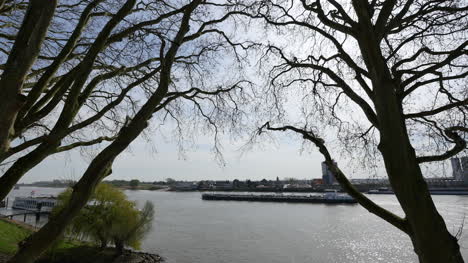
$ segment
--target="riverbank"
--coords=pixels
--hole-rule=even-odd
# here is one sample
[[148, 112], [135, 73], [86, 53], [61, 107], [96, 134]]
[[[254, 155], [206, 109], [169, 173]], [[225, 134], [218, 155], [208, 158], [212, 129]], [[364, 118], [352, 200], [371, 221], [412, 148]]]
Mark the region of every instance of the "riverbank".
[[11, 255], [15, 253], [17, 249], [17, 243], [29, 235], [33, 231], [25, 227], [21, 227], [13, 222], [12, 220], [0, 219], [0, 262], [6, 262], [11, 256]]
[[14, 254], [18, 249], [17, 244], [22, 240], [31, 234], [34, 230], [33, 228], [15, 221], [7, 219], [0, 219], [0, 253], [6, 255], [10, 254]]
[[114, 248], [101, 249], [96, 247], [85, 246], [66, 249], [60, 249], [48, 254], [35, 263], [158, 263], [163, 262], [163, 259], [158, 255], [129, 250], [125, 250], [122, 254], [117, 254]]
[[[27, 237], [37, 230], [36, 228], [25, 223], [9, 219], [4, 218], [0, 218], [0, 262], [6, 262], [6, 260], [16, 253], [18, 249], [18, 244]], [[53, 249], [66, 249], [75, 247], [83, 245], [85, 243], [79, 241], [71, 240], [60, 240], [57, 244]]]
[[[158, 263], [164, 260], [158, 255], [128, 250], [125, 250], [123, 254], [117, 254], [114, 248], [99, 249], [91, 244], [75, 240], [61, 240], [40, 259], [37, 263], [125, 263]], [[0, 263], [6, 262], [11, 256], [15, 254], [18, 249], [18, 244], [28, 236], [32, 234], [36, 229], [29, 225], [13, 220], [0, 218]]]

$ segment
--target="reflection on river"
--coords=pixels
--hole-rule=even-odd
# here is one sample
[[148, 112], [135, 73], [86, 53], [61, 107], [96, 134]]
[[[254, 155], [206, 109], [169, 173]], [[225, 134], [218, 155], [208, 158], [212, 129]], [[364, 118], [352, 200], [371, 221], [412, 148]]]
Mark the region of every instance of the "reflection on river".
[[[198, 192], [125, 191], [131, 200], [135, 200], [142, 205], [146, 199], [154, 203], [156, 211], [155, 221], [152, 230], [143, 242], [143, 250], [159, 254], [164, 257], [168, 263], [213, 263], [232, 262], [265, 263], [276, 262], [280, 263], [324, 262], [328, 263], [355, 262], [364, 263], [371, 262], [402, 263], [417, 262], [409, 238], [384, 221], [369, 213], [358, 205], [291, 204], [285, 203], [265, 203], [222, 201], [202, 201]], [[463, 219], [468, 213], [468, 196], [434, 196], [437, 207], [446, 220], [447, 226], [452, 233], [456, 233], [463, 224]], [[370, 197], [385, 208], [401, 214], [396, 198], [391, 195], [374, 195]], [[9, 196], [28, 195], [33, 189], [38, 194], [56, 194], [64, 189], [24, 187], [19, 190], [14, 190]], [[463, 257], [468, 260], [468, 236], [465, 228], [460, 240]]]

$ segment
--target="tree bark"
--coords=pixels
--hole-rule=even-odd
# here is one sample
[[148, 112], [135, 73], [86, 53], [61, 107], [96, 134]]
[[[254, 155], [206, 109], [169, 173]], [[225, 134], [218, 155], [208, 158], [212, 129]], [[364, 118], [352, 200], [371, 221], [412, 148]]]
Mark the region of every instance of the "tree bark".
[[4, 154], [8, 149], [10, 144], [10, 136], [14, 133], [13, 126], [19, 111], [25, 102], [25, 96], [21, 94], [23, 83], [28, 72], [39, 54], [40, 49], [53, 16], [57, 4], [57, 0], [31, 0], [12, 49], [10, 53], [3, 73], [0, 80], [0, 90], [2, 95], [0, 99], [0, 156]]
[[170, 82], [171, 69], [178, 50], [183, 41], [183, 39], [189, 30], [190, 17], [194, 9], [200, 4], [201, 0], [196, 0], [190, 3], [185, 10], [178, 33], [175, 37], [162, 62], [159, 85], [156, 90], [126, 127], [122, 128], [115, 141], [114, 141], [96, 156], [90, 164], [82, 177], [74, 187], [69, 204], [59, 213], [48, 221], [49, 222], [37, 232], [27, 238], [22, 246], [13, 258], [10, 259], [9, 263], [32, 263], [64, 232], [67, 226], [72, 220], [87, 203], [95, 188], [101, 181], [105, 177], [110, 174], [112, 165], [114, 160], [121, 152], [125, 150], [132, 141], [146, 128], [148, 119], [150, 119], [155, 109], [161, 102], [167, 93]]
[[123, 254], [124, 250], [124, 246], [123, 242], [119, 240], [116, 240], [114, 241], [117, 254], [119, 255]]
[[63, 234], [67, 226], [78, 213], [83, 206], [87, 203], [89, 196], [91, 196], [97, 184], [96, 181], [93, 185], [95, 175], [101, 175], [100, 178], [104, 175], [110, 174], [112, 161], [100, 165], [92, 163], [81, 180], [72, 188], [74, 188], [72, 196], [68, 206], [55, 216], [50, 218], [48, 223], [37, 232], [27, 238], [14, 256], [7, 262], [12, 263], [32, 263]]
[[457, 240], [449, 232], [442, 217], [438, 212], [431, 197], [427, 184], [424, 179], [416, 158], [415, 151], [411, 145], [397, 97], [394, 91], [395, 87], [389, 79], [382, 79], [379, 84], [380, 88], [376, 88], [376, 100], [375, 104], [380, 126], [380, 140], [379, 149], [383, 156], [387, 173], [392, 187], [404, 211], [411, 230], [410, 236], [420, 261], [426, 263], [446, 262], [448, 263], [463, 262]]
[[425, 263], [456, 263], [463, 262], [458, 243], [455, 237], [450, 234], [443, 219], [436, 209], [416, 158], [416, 153], [410, 142], [407, 130], [401, 102], [396, 92], [399, 88], [398, 82], [393, 79], [382, 55], [379, 44], [371, 30], [364, 31], [359, 37], [359, 45], [368, 69], [371, 74], [371, 78], [374, 89], [374, 104], [379, 124], [380, 140], [378, 148], [382, 154], [391, 186], [404, 212], [410, 228], [409, 234], [420, 262]]
[[[90, 73], [93, 64], [100, 51], [105, 47], [106, 41], [114, 28], [120, 23], [133, 7], [135, 0], [127, 0], [123, 6], [119, 10], [106, 24], [98, 36], [83, 60], [73, 71], [73, 76], [65, 79], [64, 85], [70, 86], [67, 98], [62, 111], [55, 125], [44, 142], [39, 145], [36, 149], [18, 159], [4, 174], [0, 179], [0, 200], [3, 200], [23, 175], [51, 154], [55, 152], [61, 141], [68, 133], [67, 130], [72, 122], [84, 100], [79, 100], [80, 93]], [[0, 160], [5, 153], [0, 153]]]
[[[27, 97], [24, 105], [21, 109], [18, 114], [18, 120], [21, 120], [29, 109], [37, 102], [37, 100], [44, 91], [50, 81], [61, 65], [67, 58], [71, 53], [76, 44], [90, 19], [92, 10], [103, 0], [94, 0], [86, 6], [82, 13], [78, 22], [71, 36], [69, 37], [67, 42], [60, 52], [56, 57], [53, 62], [49, 65], [47, 69], [37, 82], [32, 88]], [[14, 130], [18, 130], [17, 123], [15, 123]], [[21, 131], [17, 131], [17, 135], [22, 132]]]
[[107, 246], [107, 240], [101, 240], [100, 243], [100, 249], [102, 250], [106, 248]]

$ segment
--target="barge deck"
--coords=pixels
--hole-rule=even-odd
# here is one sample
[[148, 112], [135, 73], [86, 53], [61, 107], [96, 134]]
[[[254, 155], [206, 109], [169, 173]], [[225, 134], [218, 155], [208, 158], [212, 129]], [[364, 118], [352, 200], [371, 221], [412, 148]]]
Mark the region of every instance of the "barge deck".
[[202, 194], [202, 200], [209, 200], [238, 201], [265, 202], [279, 202], [302, 203], [312, 203], [335, 204], [355, 204], [358, 202], [349, 196], [344, 194], [334, 194], [314, 195], [303, 196], [295, 195], [264, 195], [242, 194]]

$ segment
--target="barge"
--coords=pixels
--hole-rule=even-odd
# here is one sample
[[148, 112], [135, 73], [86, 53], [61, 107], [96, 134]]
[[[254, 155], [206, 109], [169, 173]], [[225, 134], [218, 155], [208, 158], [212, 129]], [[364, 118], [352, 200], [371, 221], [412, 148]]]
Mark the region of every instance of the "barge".
[[264, 202], [280, 202], [303, 203], [311, 203], [334, 204], [356, 204], [357, 202], [355, 199], [346, 194], [330, 193], [326, 193], [322, 195], [265, 195], [243, 194], [202, 194], [202, 200], [212, 200], [235, 201], [241, 201]]

